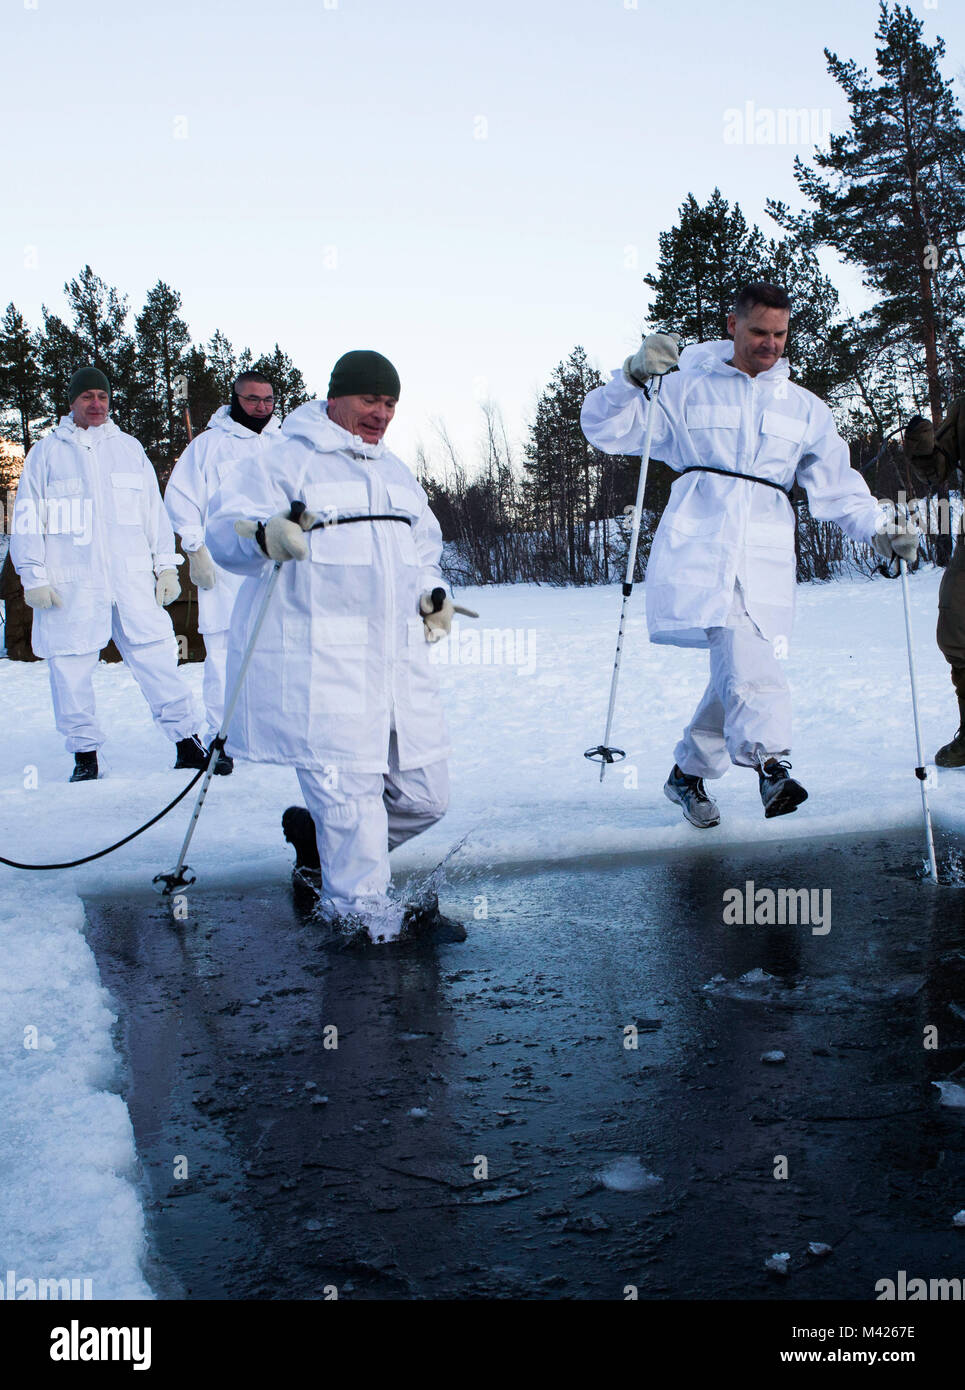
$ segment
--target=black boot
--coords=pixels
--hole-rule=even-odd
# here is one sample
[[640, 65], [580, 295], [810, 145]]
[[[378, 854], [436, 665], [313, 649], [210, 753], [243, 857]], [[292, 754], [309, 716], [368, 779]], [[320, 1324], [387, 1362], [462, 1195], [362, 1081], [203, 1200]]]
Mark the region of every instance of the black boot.
[[285, 838], [295, 850], [294, 876], [299, 883], [321, 890], [321, 875], [315, 823], [307, 807], [291, 806], [283, 812], [282, 827]]
[[808, 794], [801, 784], [789, 776], [788, 771], [790, 764], [772, 757], [758, 767], [758, 773], [760, 781], [760, 792], [766, 818], [794, 812], [799, 804], [807, 799]]
[[75, 767], [69, 779], [70, 783], [96, 780], [99, 776], [97, 756], [96, 751], [74, 753]]
[[951, 675], [957, 691], [960, 714], [960, 726], [954, 738], [936, 753], [934, 761], [937, 766], [945, 768], [959, 768], [965, 766], [965, 671], [956, 668]]
[[177, 758], [174, 766], [176, 770], [181, 769], [201, 770], [207, 768], [208, 754], [197, 735], [179, 740], [176, 745]]
[[468, 938], [464, 924], [446, 917], [439, 910], [438, 896], [434, 894], [423, 903], [411, 904], [406, 907], [400, 939], [442, 942], [463, 942]]
[[[214, 774], [223, 776], [232, 774], [234, 767], [233, 759], [227, 755], [222, 744], [218, 748], [218, 756], [215, 762], [214, 769]], [[217, 738], [209, 745], [208, 754], [216, 746]]]

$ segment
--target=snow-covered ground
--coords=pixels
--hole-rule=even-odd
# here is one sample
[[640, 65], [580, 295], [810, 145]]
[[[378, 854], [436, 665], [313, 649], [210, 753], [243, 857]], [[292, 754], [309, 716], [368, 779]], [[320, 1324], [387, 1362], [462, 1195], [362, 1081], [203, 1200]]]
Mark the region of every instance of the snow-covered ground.
[[[627, 749], [627, 761], [609, 770], [602, 787], [583, 751], [602, 740], [620, 601], [619, 587], [579, 590], [527, 586], [465, 590], [460, 597], [482, 614], [478, 624], [465, 620], [438, 654], [453, 743], [451, 812], [440, 824], [393, 856], [397, 877], [431, 868], [465, 836], [454, 862], [461, 868], [572, 860], [576, 871], [598, 872], [587, 856], [705, 846], [710, 837], [689, 827], [661, 793], [676, 740], [706, 681], [707, 653], [648, 645], [641, 585], [632, 598], [613, 740]], [[145, 1240], [132, 1127], [118, 1088], [111, 1010], [85, 937], [81, 893], [143, 891], [155, 873], [173, 867], [194, 794], [169, 817], [118, 853], [77, 870], [38, 874], [0, 868], [0, 1278], [92, 1278], [94, 1297], [149, 1297], [141, 1266]], [[796, 631], [786, 663], [796, 707], [794, 767], [811, 798], [793, 817], [764, 821], [753, 773], [734, 770], [716, 787], [723, 823], [711, 833], [719, 846], [868, 830], [915, 829], [921, 814], [899, 583], [862, 580], [799, 589]], [[102, 781], [68, 787], [71, 761], [54, 729], [45, 664], [0, 662], [5, 751], [0, 776], [4, 855], [31, 863], [76, 858], [115, 840], [165, 805], [188, 775], [171, 771], [173, 749], [155, 728], [126, 668], [102, 665], [96, 677], [100, 719], [111, 735], [101, 753]], [[281, 810], [299, 798], [294, 771], [239, 763], [230, 779], [214, 779], [189, 857], [202, 889], [253, 883], [287, 888], [291, 855], [279, 831]], [[910, 579], [926, 759], [955, 732], [957, 711], [946, 664], [933, 643], [939, 573], [927, 570]], [[965, 773], [939, 772], [931, 803], [939, 827], [965, 836]], [[200, 693], [201, 667], [188, 667], [187, 676]]]

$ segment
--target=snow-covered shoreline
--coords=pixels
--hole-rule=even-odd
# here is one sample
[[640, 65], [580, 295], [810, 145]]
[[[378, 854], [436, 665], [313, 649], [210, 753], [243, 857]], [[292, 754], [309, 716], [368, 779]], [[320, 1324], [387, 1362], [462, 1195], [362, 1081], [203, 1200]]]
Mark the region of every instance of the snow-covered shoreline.
[[[526, 585], [464, 590], [461, 597], [483, 615], [477, 625], [465, 622], [440, 655], [439, 671], [452, 733], [452, 807], [442, 823], [392, 856], [397, 878], [429, 870], [465, 837], [452, 865], [460, 870], [570, 861], [592, 873], [594, 856], [685, 850], [698, 843], [727, 848], [846, 833], [914, 831], [921, 821], [900, 586], [861, 579], [799, 588], [796, 628], [786, 664], [795, 706], [794, 768], [811, 797], [795, 816], [764, 821], [753, 774], [733, 770], [716, 788], [723, 824], [705, 837], [688, 826], [661, 793], [675, 742], [706, 681], [707, 654], [648, 644], [641, 585], [632, 599], [614, 733], [629, 755], [600, 782], [582, 753], [602, 738], [620, 600], [618, 586], [575, 590]], [[150, 1297], [141, 1267], [146, 1243], [132, 1127], [118, 1087], [119, 1066], [111, 1035], [113, 1016], [83, 932], [83, 894], [148, 892], [153, 874], [173, 866], [194, 798], [118, 853], [77, 870], [38, 874], [0, 868], [0, 1039], [0, 1267], [24, 1278], [92, 1278], [94, 1297]], [[0, 662], [6, 728], [0, 790], [5, 855], [30, 862], [69, 859], [99, 849], [154, 814], [174, 795], [188, 774], [172, 772], [173, 754], [123, 666], [100, 666], [95, 679], [100, 717], [110, 736], [101, 754], [102, 781], [67, 787], [70, 761], [54, 728], [45, 664]], [[202, 890], [256, 883], [286, 889], [291, 856], [279, 829], [282, 809], [300, 798], [292, 769], [238, 764], [234, 777], [214, 780], [189, 857]], [[939, 573], [929, 568], [910, 579], [926, 761], [956, 730], [957, 710], [946, 664], [933, 641]], [[965, 836], [961, 773], [939, 772], [931, 803], [938, 828]], [[199, 694], [201, 669], [186, 671]]]

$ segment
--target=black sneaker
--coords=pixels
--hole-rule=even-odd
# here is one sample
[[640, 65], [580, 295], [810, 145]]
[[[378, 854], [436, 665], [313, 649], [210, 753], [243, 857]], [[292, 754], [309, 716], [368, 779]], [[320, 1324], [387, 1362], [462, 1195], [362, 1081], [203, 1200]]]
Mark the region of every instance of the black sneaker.
[[295, 870], [302, 871], [320, 872], [320, 861], [318, 851], [315, 822], [307, 808], [299, 806], [289, 806], [282, 815], [282, 827], [285, 838], [295, 849]]
[[175, 765], [175, 769], [182, 769], [201, 770], [206, 769], [208, 762], [208, 752], [197, 736], [193, 736], [179, 740], [176, 745], [177, 756]]
[[75, 767], [69, 779], [71, 783], [98, 779], [99, 775], [96, 751], [74, 753]]
[[758, 767], [758, 773], [760, 781], [760, 792], [766, 818], [794, 812], [800, 804], [808, 798], [808, 794], [801, 784], [789, 776], [790, 763], [772, 757]]

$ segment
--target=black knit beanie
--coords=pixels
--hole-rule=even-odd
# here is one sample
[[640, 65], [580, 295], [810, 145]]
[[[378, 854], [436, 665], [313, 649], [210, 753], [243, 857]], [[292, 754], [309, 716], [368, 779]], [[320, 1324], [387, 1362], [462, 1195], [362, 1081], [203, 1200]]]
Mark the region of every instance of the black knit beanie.
[[327, 395], [331, 398], [353, 395], [382, 395], [399, 399], [401, 386], [398, 374], [392, 363], [380, 353], [370, 350], [353, 350], [343, 355], [336, 363], [332, 372]]
[[82, 393], [89, 390], [101, 390], [110, 393], [110, 384], [105, 374], [95, 367], [83, 367], [74, 372], [70, 380], [68, 388], [68, 400], [70, 404]]

